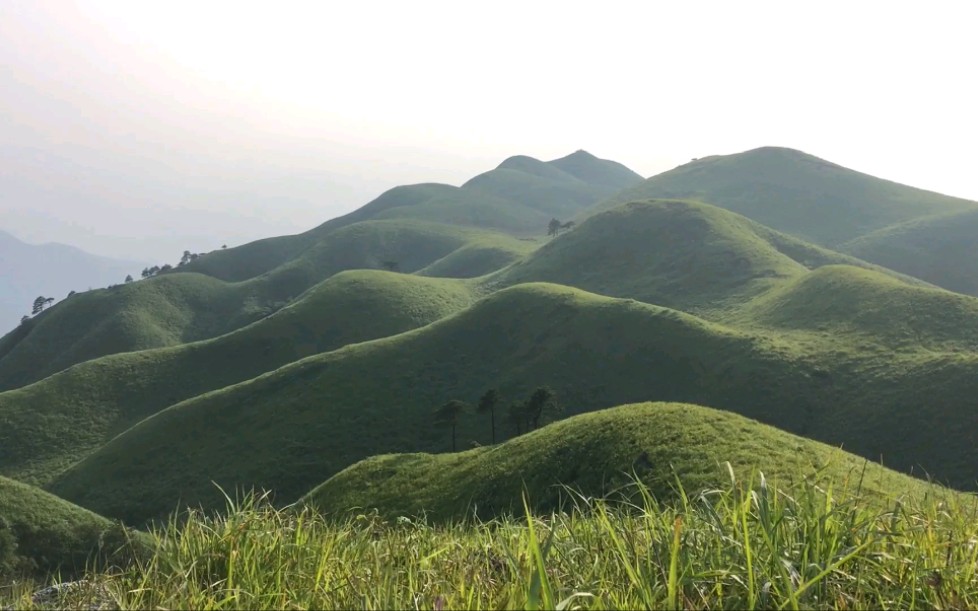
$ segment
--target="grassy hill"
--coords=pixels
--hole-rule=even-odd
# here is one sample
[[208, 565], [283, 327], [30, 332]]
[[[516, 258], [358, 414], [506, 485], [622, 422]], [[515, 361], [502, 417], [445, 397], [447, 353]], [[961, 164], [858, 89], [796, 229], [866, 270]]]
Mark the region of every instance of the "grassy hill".
[[800, 484], [815, 481], [827, 489], [856, 491], [879, 500], [905, 495], [921, 497], [937, 488], [832, 447], [790, 434], [731, 413], [693, 405], [672, 403], [645, 403], [607, 409], [568, 418], [500, 444], [454, 453], [432, 454], [397, 454], [372, 457], [348, 467], [306, 495], [302, 501], [331, 516], [376, 509], [385, 517], [425, 515], [434, 520], [463, 518], [475, 513], [484, 519], [512, 513], [521, 515], [524, 489], [536, 511], [549, 511], [568, 501], [564, 484], [589, 497], [604, 497], [629, 484], [636, 474], [660, 502], [677, 498], [676, 479], [680, 477], [686, 494], [694, 496], [703, 490], [722, 489], [731, 483], [726, 463], [743, 478], [758, 470], [775, 486], [789, 492]]
[[527, 257], [487, 279], [489, 286], [507, 286], [530, 281], [559, 283], [610, 296], [632, 298], [713, 318], [729, 314], [754, 297], [823, 265], [840, 264], [873, 267], [857, 259], [818, 247], [772, 230], [744, 217], [710, 205], [679, 200], [650, 200], [619, 205], [590, 217], [574, 229], [549, 242]]
[[936, 352], [978, 352], [978, 299], [934, 288], [911, 286], [892, 277], [871, 270], [832, 265], [820, 268], [758, 297], [726, 319], [727, 323], [743, 326], [755, 324], [781, 330], [805, 330], [845, 337], [854, 346], [871, 342], [883, 344], [889, 349]]
[[82, 363], [24, 388], [0, 394], [0, 472], [23, 481], [42, 484], [139, 421], [174, 403], [258, 376], [301, 358], [353, 343], [389, 336], [425, 325], [469, 306], [475, 299], [470, 283], [369, 270], [359, 270], [339, 273], [308, 291], [295, 303], [258, 322], [218, 338], [173, 347], [113, 355]]
[[298, 257], [324, 240], [336, 230], [364, 221], [401, 219], [495, 230], [516, 235], [543, 235], [552, 216], [568, 217], [621, 189], [641, 182], [642, 177], [619, 163], [597, 158], [583, 150], [546, 163], [526, 156], [511, 157], [494, 169], [475, 177], [460, 187], [435, 183], [424, 183], [394, 187], [360, 208], [299, 235], [273, 238], [211, 253], [189, 264], [185, 269], [203, 273], [229, 281], [243, 281], [268, 272]]
[[[556, 285], [529, 284], [498, 291], [460, 313], [414, 331], [310, 357], [257, 378], [177, 404], [136, 425], [70, 469], [49, 486], [57, 494], [101, 513], [137, 523], [173, 508], [175, 499], [212, 506], [222, 502], [212, 480], [227, 488], [255, 485], [276, 490], [278, 502], [290, 502], [352, 463], [376, 454], [442, 450], [449, 446], [448, 433], [433, 426], [431, 410], [453, 397], [472, 402], [487, 388], [496, 387], [508, 401], [546, 383], [556, 390], [570, 414], [636, 401], [683, 401], [724, 409], [876, 459], [901, 470], [925, 469], [939, 479], [961, 487], [973, 486], [971, 466], [977, 453], [968, 433], [978, 424], [970, 399], [978, 389], [978, 355], [852, 346], [847, 338], [829, 334], [804, 342], [776, 332], [743, 333], [675, 311], [628, 300], [611, 299]], [[487, 420], [467, 419], [459, 433], [462, 440], [490, 441]]]
[[878, 264], [922, 279], [946, 289], [978, 297], [978, 208], [954, 213], [925, 217], [886, 227], [841, 245], [840, 249], [853, 255]]
[[296, 299], [309, 288], [339, 272], [352, 269], [377, 269], [394, 262], [402, 273], [416, 272], [435, 263], [434, 269], [455, 277], [478, 276], [496, 263], [504, 264], [523, 255], [535, 245], [509, 236], [473, 229], [403, 220], [399, 221], [370, 221], [342, 227], [295, 258], [269, 272], [246, 282], [228, 283], [197, 273], [176, 272], [106, 290], [76, 294], [0, 340], [0, 390], [15, 388], [34, 382], [76, 363], [111, 354], [169, 346], [211, 338], [238, 329], [268, 315]]
[[821, 245], [833, 247], [893, 224], [925, 216], [974, 208], [977, 203], [895, 183], [851, 170], [796, 150], [773, 147], [766, 147], [732, 155], [704, 157], [650, 178], [641, 184], [615, 195], [607, 204], [654, 197], [699, 199], [741, 214], [770, 227]]
[[[100, 554], [103, 560], [119, 557], [114, 552], [126, 542], [126, 533], [107, 519], [65, 501], [37, 488], [0, 476], [0, 577], [7, 577], [23, 571], [48, 574], [60, 571], [65, 575], [77, 574], [86, 568], [86, 563]], [[138, 547], [148, 542], [141, 534], [130, 533]]]

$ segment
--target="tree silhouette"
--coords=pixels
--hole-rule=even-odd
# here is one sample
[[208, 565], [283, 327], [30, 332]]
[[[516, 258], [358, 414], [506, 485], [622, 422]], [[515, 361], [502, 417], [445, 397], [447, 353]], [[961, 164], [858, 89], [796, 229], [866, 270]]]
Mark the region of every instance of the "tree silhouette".
[[192, 255], [189, 250], [185, 250], [177, 266], [181, 266], [186, 264], [192, 260]]
[[166, 273], [171, 271], [174, 269], [172, 265], [168, 264], [164, 264], [163, 266], [158, 269], [157, 274], [162, 273]]
[[38, 296], [33, 302], [32, 315], [36, 315], [43, 311], [45, 307], [52, 303], [54, 300], [54, 298], [46, 298], [42, 296]]
[[464, 402], [457, 400], [452, 400], [435, 410], [435, 419], [437, 424], [444, 426], [450, 426], [452, 434], [452, 451], [456, 452], [456, 432], [457, 426], [467, 406]]
[[132, 283], [134, 279], [133, 279], [132, 275], [127, 275], [125, 279], [125, 283]]
[[381, 263], [384, 268], [388, 271], [395, 272], [400, 272], [399, 263], [396, 261], [388, 260]]
[[556, 400], [556, 396], [553, 390], [548, 387], [538, 387], [532, 394], [526, 404], [526, 416], [528, 421], [534, 429], [539, 428], [545, 416], [556, 414], [559, 410]]
[[568, 230], [574, 227], [577, 224], [573, 221], [569, 221], [560, 225], [560, 229]]
[[506, 415], [506, 419], [515, 431], [517, 436], [522, 434], [524, 426], [526, 423], [526, 402], [514, 401], [507, 408]]
[[558, 235], [561, 227], [561, 223], [557, 218], [552, 218], [548, 226], [548, 235], [555, 237]]
[[489, 389], [483, 394], [478, 403], [476, 411], [481, 414], [489, 413], [491, 424], [491, 434], [492, 444], [496, 444], [495, 421], [495, 409], [499, 401], [499, 393], [494, 389]]

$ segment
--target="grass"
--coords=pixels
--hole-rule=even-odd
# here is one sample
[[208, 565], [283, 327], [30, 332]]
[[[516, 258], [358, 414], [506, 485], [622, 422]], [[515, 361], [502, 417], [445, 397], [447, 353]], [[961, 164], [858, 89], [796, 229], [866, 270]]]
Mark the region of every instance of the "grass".
[[[353, 269], [381, 269], [387, 261], [396, 262], [401, 272], [412, 273], [443, 260], [443, 270], [456, 277], [483, 275], [493, 260], [503, 264], [527, 252], [532, 245], [508, 236], [452, 226], [401, 220], [397, 221], [368, 221], [341, 227], [268, 273], [243, 282], [228, 283], [197, 273], [173, 273], [114, 288], [78, 294], [36, 317], [27, 329], [17, 329], [0, 341], [0, 390], [18, 388], [81, 362], [111, 354], [171, 346], [211, 338], [239, 329], [276, 311], [301, 296], [307, 290], [338, 272]], [[459, 250], [457, 258], [448, 256]]]
[[939, 213], [972, 209], [976, 203], [903, 185], [856, 172], [799, 151], [775, 147], [764, 147], [733, 155], [704, 157], [650, 178], [634, 188], [626, 189], [612, 197], [606, 205], [651, 197], [699, 199], [743, 215], [772, 228], [824, 246], [833, 247], [893, 224]]
[[756, 298], [727, 319], [727, 323], [739, 326], [759, 325], [785, 331], [799, 330], [833, 333], [847, 338], [854, 343], [877, 343], [892, 349], [909, 351], [978, 353], [978, 300], [939, 289], [908, 285], [896, 279], [874, 271], [847, 266], [832, 265], [819, 268]]
[[64, 575], [77, 575], [100, 556], [102, 561], [125, 560], [115, 552], [129, 541], [138, 548], [149, 541], [140, 533], [130, 532], [102, 517], [58, 498], [37, 488], [0, 476], [0, 583], [12, 577], [60, 573]]
[[[975, 503], [960, 496], [939, 493], [924, 497], [907, 494], [881, 505], [861, 503], [858, 480], [846, 488], [827, 489], [807, 484], [788, 491], [760, 472], [739, 480], [732, 469], [723, 485], [705, 490], [677, 485], [678, 502], [662, 502], [648, 489], [637, 484], [634, 504], [583, 496], [564, 512], [546, 514], [520, 513], [486, 522], [470, 519], [438, 525], [404, 516], [389, 520], [367, 511], [339, 520], [327, 519], [308, 507], [277, 509], [252, 494], [228, 504], [224, 515], [184, 514], [154, 531], [154, 552], [148, 560], [121, 571], [89, 574], [101, 595], [62, 600], [61, 608], [83, 609], [107, 600], [121, 609], [157, 608], [486, 609], [702, 609], [725, 608], [751, 609], [968, 608], [978, 604]], [[0, 589], [0, 603], [30, 609], [29, 588]]]
[[80, 364], [24, 388], [0, 394], [0, 473], [42, 485], [95, 449], [147, 417], [174, 403], [258, 376], [304, 357], [362, 341], [393, 335], [422, 326], [468, 307], [475, 299], [472, 283], [371, 270], [344, 271], [315, 286], [291, 305], [251, 325], [218, 338], [171, 347], [113, 355]]
[[931, 216], [913, 220], [883, 228], [840, 246], [840, 249], [864, 259], [924, 280], [952, 291], [970, 295], [978, 295], [978, 242], [975, 238], [978, 233], [978, 208], [954, 213]]
[[744, 217], [710, 205], [678, 200], [648, 200], [623, 204], [592, 216], [575, 229], [548, 243], [512, 266], [502, 269], [486, 281], [492, 285], [507, 286], [530, 281], [543, 281], [567, 285], [609, 296], [629, 298], [677, 309], [714, 319], [738, 310], [753, 298], [805, 275], [810, 269], [833, 264], [845, 264], [877, 269], [865, 262], [806, 243], [758, 224]]
[[359, 512], [374, 510], [386, 518], [425, 515], [430, 521], [458, 520], [474, 514], [486, 519], [522, 511], [524, 489], [532, 491], [532, 508], [536, 513], [560, 510], [568, 500], [565, 485], [586, 497], [600, 498], [628, 488], [637, 476], [648, 492], [661, 501], [677, 500], [676, 477], [680, 475], [684, 486], [695, 491], [720, 488], [728, 482], [728, 474], [717, 466], [726, 461], [735, 472], [763, 471], [768, 477], [781, 483], [787, 492], [815, 483], [823, 487], [841, 489], [857, 478], [867, 502], [886, 500], [895, 490], [921, 497], [937, 488], [835, 448], [787, 433], [731, 413], [693, 405], [670, 403], [644, 403], [601, 410], [568, 418], [494, 446], [485, 446], [457, 453], [380, 455], [353, 464], [310, 492], [302, 500], [324, 514], [344, 516], [355, 507]]
[[[417, 330], [307, 358], [264, 375], [169, 407], [120, 435], [50, 483], [51, 491], [105, 515], [137, 523], [169, 512], [178, 498], [185, 503], [219, 504], [211, 480], [227, 488], [253, 485], [276, 490], [276, 501], [287, 504], [351, 464], [376, 454], [446, 450], [449, 436], [432, 425], [431, 409], [453, 398], [473, 402], [490, 386], [508, 399], [523, 396], [541, 383], [553, 387], [571, 415], [623, 403], [652, 400], [691, 402], [735, 412], [794, 433], [829, 443], [901, 470], [930, 473], [937, 481], [972, 489], [975, 449], [968, 433], [977, 424], [970, 400], [978, 368], [974, 353], [896, 351], [883, 345], [852, 345], [847, 338], [825, 333], [801, 337], [759, 330], [747, 333], [677, 312], [628, 300], [611, 299], [556, 285], [529, 284], [498, 291], [461, 312]], [[488, 423], [468, 419], [460, 428], [460, 439], [489, 442]]]

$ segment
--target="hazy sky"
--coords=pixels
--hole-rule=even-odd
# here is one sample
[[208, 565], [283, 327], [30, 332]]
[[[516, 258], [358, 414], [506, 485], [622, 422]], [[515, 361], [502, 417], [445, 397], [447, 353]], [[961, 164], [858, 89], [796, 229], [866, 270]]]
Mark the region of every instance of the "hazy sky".
[[626, 164], [646, 177], [700, 156], [737, 152], [764, 145], [790, 146], [874, 175], [978, 200], [974, 23], [978, 9], [970, 2], [529, 2], [404, 2], [88, 1], [0, 0], [0, 228], [31, 242], [60, 241], [100, 254], [172, 263], [184, 249], [202, 251], [263, 237], [301, 231], [360, 206], [389, 187], [412, 182], [461, 182], [517, 153], [549, 160], [580, 148]]

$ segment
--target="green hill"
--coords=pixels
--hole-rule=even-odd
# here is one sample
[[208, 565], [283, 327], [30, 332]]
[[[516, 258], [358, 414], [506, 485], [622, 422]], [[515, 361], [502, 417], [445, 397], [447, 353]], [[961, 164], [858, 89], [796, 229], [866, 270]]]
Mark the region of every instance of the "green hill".
[[[494, 262], [503, 264], [524, 254], [534, 245], [508, 236], [452, 226], [401, 220], [397, 221], [367, 221], [340, 228], [287, 263], [249, 281], [229, 284], [198, 273], [175, 272], [115, 288], [78, 294], [44, 312], [22, 329], [18, 328], [0, 340], [0, 390], [21, 387], [76, 363], [111, 354], [169, 346], [211, 338], [238, 329], [287, 305], [311, 287], [337, 273], [352, 269], [379, 269], [392, 262], [401, 272], [410, 273], [442, 261], [443, 270], [456, 277], [483, 275]], [[459, 257], [446, 258], [458, 250]]]
[[[77, 574], [86, 568], [86, 563], [100, 554], [103, 559], [110, 559], [115, 556], [114, 552], [126, 542], [126, 535], [121, 528], [104, 518], [34, 487], [0, 476], [0, 578], [9, 570], [13, 574], [23, 571], [36, 572], [45, 575], [60, 571], [65, 575]], [[147, 543], [140, 534], [130, 533], [138, 545]]]
[[167, 348], [113, 355], [82, 363], [21, 389], [0, 393], [0, 472], [23, 481], [42, 484], [141, 420], [174, 403], [254, 377], [304, 357], [354, 343], [401, 333], [427, 324], [467, 307], [475, 300], [471, 287], [465, 282], [367, 270], [338, 273], [309, 291], [293, 304], [243, 329], [214, 339]]
[[933, 495], [937, 488], [830, 446], [796, 436], [731, 413], [693, 405], [670, 403], [645, 403], [607, 409], [568, 418], [506, 442], [457, 453], [384, 455], [372, 457], [348, 467], [306, 495], [302, 501], [328, 514], [341, 515], [353, 510], [377, 509], [386, 517], [425, 515], [431, 519], [458, 519], [475, 513], [485, 519], [508, 513], [521, 514], [524, 489], [535, 509], [549, 511], [568, 499], [562, 486], [569, 486], [587, 497], [603, 497], [629, 483], [633, 474], [639, 476], [659, 501], [676, 497], [676, 476], [681, 476], [685, 491], [690, 497], [703, 490], [720, 489], [731, 483], [726, 463], [743, 478], [758, 470], [774, 485], [790, 493], [793, 485], [816, 479], [825, 488], [857, 490], [876, 500], [905, 495], [921, 498], [928, 492]]
[[975, 203], [869, 176], [792, 149], [766, 147], [732, 155], [704, 157], [650, 178], [641, 184], [615, 195], [608, 204], [652, 197], [699, 199], [741, 214], [770, 227], [824, 246], [833, 247], [893, 224], [924, 216], [973, 208]]
[[569, 217], [619, 190], [639, 183], [643, 178], [617, 162], [600, 159], [583, 150], [546, 163], [526, 156], [511, 157], [494, 169], [474, 177], [461, 187], [435, 183], [424, 183], [394, 187], [360, 208], [299, 235], [273, 238], [211, 253], [187, 265], [186, 270], [199, 272], [230, 281], [243, 281], [268, 272], [298, 257], [338, 229], [363, 221], [405, 219], [495, 230], [517, 235], [542, 235], [551, 217]]
[[848, 338], [851, 343], [879, 342], [893, 349], [978, 353], [978, 299], [936, 289], [908, 285], [896, 279], [874, 271], [847, 266], [832, 266], [817, 269], [755, 299], [725, 321], [739, 326], [757, 324], [781, 330], [808, 330]]
[[[978, 389], [978, 354], [903, 352], [852, 346], [848, 338], [830, 334], [806, 343], [772, 332], [742, 333], [671, 310], [627, 300], [611, 299], [556, 285], [530, 284], [498, 291], [464, 311], [417, 330], [311, 357], [249, 381], [177, 404], [136, 425], [70, 469], [49, 486], [54, 493], [101, 513], [136, 523], [172, 508], [175, 499], [212, 506], [222, 501], [211, 481], [228, 489], [251, 485], [275, 489], [278, 502], [290, 502], [350, 464], [376, 454], [442, 450], [449, 446], [448, 433], [433, 426], [431, 409], [452, 398], [473, 402], [486, 388], [495, 387], [507, 398], [521, 397], [543, 383], [555, 388], [571, 415], [622, 403], [653, 400], [690, 402], [735, 412], [848, 450], [902, 470], [921, 469], [960, 488], [974, 486], [971, 463], [978, 457], [968, 431], [978, 424], [970, 399]], [[488, 421], [468, 419], [459, 431], [462, 440], [489, 441]]]
[[924, 280], [952, 291], [978, 296], [978, 209], [926, 217], [909, 221], [884, 228], [841, 245], [840, 249], [861, 258]]
[[818, 247], [772, 230], [737, 214], [701, 203], [671, 200], [650, 200], [619, 205], [590, 217], [573, 230], [562, 234], [519, 262], [487, 279], [488, 284], [507, 286], [530, 281], [540, 281], [562, 284], [609, 296], [632, 298], [713, 318], [730, 313], [754, 297], [822, 265], [839, 264], [873, 267], [857, 259]]

